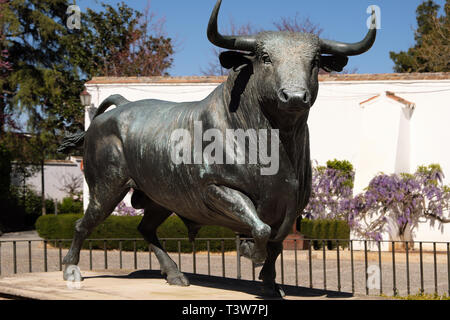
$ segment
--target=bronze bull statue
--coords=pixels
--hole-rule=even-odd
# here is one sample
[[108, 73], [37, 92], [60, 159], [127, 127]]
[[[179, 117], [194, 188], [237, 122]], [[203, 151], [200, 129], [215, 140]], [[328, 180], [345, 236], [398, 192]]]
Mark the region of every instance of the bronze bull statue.
[[[230, 70], [229, 78], [202, 101], [179, 103], [155, 100], [131, 102], [118, 95], [109, 97], [100, 106], [92, 123], [87, 132], [66, 139], [62, 148], [84, 142], [84, 168], [90, 199], [86, 214], [76, 224], [74, 238], [70, 249], [63, 262], [67, 268], [78, 264], [81, 246], [92, 230], [108, 217], [128, 192], [133, 188], [132, 205], [144, 209], [144, 216], [138, 229], [151, 245], [160, 263], [162, 274], [167, 276], [168, 284], [186, 286], [190, 283], [161, 246], [156, 234], [157, 227], [174, 212], [188, 225], [190, 238], [193, 239], [200, 226], [217, 225], [229, 228], [237, 233], [255, 239], [241, 244], [241, 252], [256, 263], [264, 263], [259, 276], [263, 283], [264, 294], [270, 296], [284, 296], [283, 290], [275, 283], [275, 262], [282, 249], [282, 244], [299, 215], [307, 204], [311, 191], [311, 172], [309, 138], [307, 119], [318, 93], [318, 74], [320, 68], [330, 71], [341, 71], [348, 61], [348, 56], [363, 54], [370, 49], [376, 39], [375, 13], [372, 14], [372, 27], [362, 42], [350, 44], [321, 39], [313, 34], [286, 32], [264, 32], [251, 36], [224, 36], [218, 32], [217, 17], [222, 2], [218, 0], [210, 18], [207, 34], [209, 40], [218, 47], [233, 50], [220, 54], [221, 65]], [[232, 129], [247, 133], [244, 138], [251, 145], [261, 132], [271, 132], [263, 140], [269, 145], [276, 145], [277, 171], [263, 175], [261, 162], [252, 160], [244, 142], [226, 150], [225, 155], [228, 160], [239, 154], [245, 159], [244, 163], [218, 163], [216, 154], [211, 153], [209, 159], [194, 149], [204, 150], [207, 144], [204, 140], [197, 147], [193, 141], [175, 141], [172, 132], [180, 131], [194, 134], [199, 125], [203, 131], [214, 130], [224, 136]], [[198, 159], [194, 162], [174, 161], [174, 143], [176, 152], [183, 151], [183, 155], [176, 154], [175, 159]], [[112, 105], [118, 106], [110, 112], [104, 112]], [[65, 272], [64, 279], [71, 275]]]

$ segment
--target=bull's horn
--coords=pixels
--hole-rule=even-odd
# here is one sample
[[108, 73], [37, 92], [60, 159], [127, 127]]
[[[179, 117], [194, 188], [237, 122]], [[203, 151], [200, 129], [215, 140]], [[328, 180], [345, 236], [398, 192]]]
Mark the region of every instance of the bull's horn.
[[207, 35], [210, 42], [219, 47], [227, 49], [234, 50], [248, 51], [253, 52], [256, 47], [256, 41], [254, 37], [250, 36], [223, 36], [218, 32], [217, 19], [221, 4], [223, 0], [218, 0], [212, 12], [209, 22], [207, 31]]
[[360, 42], [351, 44], [345, 43], [329, 40], [321, 40], [321, 52], [327, 54], [338, 54], [342, 55], [349, 56], [359, 55], [368, 51], [373, 45], [375, 41], [376, 37], [377, 30], [376, 25], [376, 14], [374, 9], [372, 12], [372, 17], [371, 26], [369, 31], [365, 38]]

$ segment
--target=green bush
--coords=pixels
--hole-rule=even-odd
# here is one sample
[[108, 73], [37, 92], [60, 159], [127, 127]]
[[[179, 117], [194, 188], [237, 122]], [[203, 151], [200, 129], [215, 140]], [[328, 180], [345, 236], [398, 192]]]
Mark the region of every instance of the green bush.
[[77, 201], [70, 197], [67, 197], [62, 200], [62, 202], [58, 204], [58, 214], [81, 214], [85, 211], [83, 209], [83, 205], [82, 201]]
[[[137, 229], [142, 217], [138, 216], [110, 216], [94, 230], [88, 239], [109, 239], [128, 238], [128, 239], [143, 238]], [[75, 223], [78, 219], [82, 218], [82, 214], [66, 214], [57, 216], [51, 215], [41, 216], [36, 223], [36, 229], [39, 235], [46, 240], [65, 239], [72, 239], [74, 231]], [[188, 233], [186, 227], [179, 217], [173, 215], [166, 220], [157, 230], [157, 234], [159, 238], [188, 238]], [[222, 227], [208, 226], [200, 229], [197, 238], [234, 238], [235, 234], [230, 230]], [[178, 252], [178, 242], [173, 240], [161, 241], [168, 252]], [[181, 252], [192, 252], [192, 244], [187, 241], [181, 241]], [[211, 251], [216, 252], [221, 251], [221, 241], [216, 241], [212, 240], [210, 244]], [[195, 241], [196, 251], [201, 251], [206, 250], [207, 246], [206, 241]], [[133, 250], [134, 246], [134, 241], [122, 241], [122, 250]], [[148, 250], [148, 244], [144, 241], [136, 241], [136, 249], [142, 251]], [[235, 250], [235, 241], [224, 241], [224, 247], [226, 251]], [[119, 249], [119, 241], [107, 241], [106, 244], [107, 249]], [[103, 241], [92, 241], [92, 249], [103, 249], [105, 245]], [[71, 240], [63, 243], [63, 247], [70, 247]], [[83, 248], [88, 250], [89, 246], [89, 242], [85, 241]]]
[[[300, 232], [308, 239], [314, 239], [312, 244], [314, 249], [317, 250], [321, 249], [323, 246], [323, 239], [335, 239], [340, 240], [339, 245], [344, 248], [348, 247], [350, 236], [350, 229], [348, 225], [345, 221], [337, 220], [316, 220], [302, 219], [300, 226]], [[329, 250], [335, 249], [337, 245], [336, 241], [327, 241], [326, 244]]]
[[[341, 220], [337, 220], [336, 223], [335, 239], [344, 240], [349, 240], [350, 238], [350, 228], [347, 222]], [[341, 247], [347, 248], [349, 245], [349, 241], [343, 241], [339, 244], [343, 246]]]
[[331, 160], [327, 161], [327, 168], [333, 169], [338, 171], [342, 174], [347, 176], [349, 178], [343, 184], [353, 189], [354, 185], [354, 182], [352, 177], [352, 173], [354, 169], [352, 164], [349, 161], [345, 160], [340, 160], [334, 159], [336, 160]]

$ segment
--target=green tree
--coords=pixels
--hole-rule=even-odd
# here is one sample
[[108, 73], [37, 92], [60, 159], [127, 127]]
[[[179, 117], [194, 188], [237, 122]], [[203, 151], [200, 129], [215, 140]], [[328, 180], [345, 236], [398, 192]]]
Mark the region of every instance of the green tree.
[[443, 16], [438, 16], [440, 6], [431, 0], [427, 0], [417, 7], [417, 23], [418, 27], [415, 33], [415, 38], [416, 44], [406, 52], [402, 51], [398, 53], [390, 52], [390, 57], [395, 62], [394, 71], [402, 73], [409, 72], [450, 72], [450, 0], [446, 0]]
[[[81, 16], [81, 29], [69, 29], [66, 24], [68, 17], [66, 11], [71, 2], [64, 0], [41, 1], [37, 0], [0, 0], [1, 11], [0, 18], [1, 27], [0, 42], [1, 55], [0, 64], [0, 84], [2, 95], [0, 102], [0, 139], [10, 150], [16, 163], [26, 172], [29, 164], [42, 171], [45, 160], [64, 157], [56, 153], [56, 149], [64, 134], [76, 132], [84, 129], [84, 109], [79, 100], [79, 96], [85, 82], [95, 76], [147, 76], [167, 74], [167, 69], [171, 66], [173, 50], [171, 39], [163, 36], [163, 20], [153, 22], [154, 16], [147, 11], [142, 14], [122, 3], [116, 8], [103, 4], [104, 11], [98, 13], [91, 10]], [[27, 135], [17, 133], [17, 129], [7, 122], [8, 117], [18, 117], [26, 112], [28, 117], [26, 128]], [[42, 188], [42, 209], [45, 214], [45, 205], [44, 188]]]
[[[74, 119], [76, 114], [82, 114], [82, 108], [79, 101], [78, 95], [82, 88], [82, 81], [68, 59], [69, 52], [64, 44], [64, 39], [69, 35], [65, 24], [67, 1], [63, 0], [57, 0], [44, 2], [35, 0], [12, 0], [6, 2], [2, 8], [2, 31], [4, 39], [3, 44], [8, 51], [8, 61], [11, 67], [7, 75], [1, 83], [3, 95], [0, 107], [0, 114], [12, 114], [18, 117], [25, 112], [29, 118], [26, 130], [31, 133], [28, 138], [22, 140], [27, 146], [14, 143], [18, 135], [10, 128], [5, 127], [4, 116], [0, 125], [1, 138], [9, 145], [16, 161], [24, 165], [42, 165], [46, 158], [56, 156], [53, 152], [57, 143], [56, 137], [69, 126], [77, 125], [81, 128], [82, 122], [75, 123]], [[52, 136], [52, 139], [42, 140], [42, 136]], [[44, 204], [44, 190], [42, 190], [42, 198]], [[45, 213], [45, 205], [42, 212]]]
[[[33, 118], [33, 113], [40, 112], [43, 119], [51, 121], [45, 126], [61, 131], [74, 127], [82, 128], [83, 110], [78, 97], [83, 85], [82, 80], [68, 58], [70, 54], [69, 48], [65, 44], [68, 40], [69, 32], [65, 24], [67, 4], [67, 0], [57, 0], [44, 2], [36, 0], [9, 0], [3, 8], [1, 19], [5, 38], [4, 42], [9, 53], [8, 60], [11, 66], [11, 70], [1, 84], [4, 97], [0, 106], [0, 113], [4, 114], [9, 113], [17, 117], [24, 113]], [[3, 121], [0, 127], [2, 135], [7, 129]]]
[[[7, 5], [7, 0], [0, 0], [0, 88], [2, 88], [5, 81], [11, 70], [11, 64], [8, 60], [8, 50], [5, 33], [4, 22], [4, 12]], [[6, 98], [2, 89], [0, 93], [0, 133], [3, 132], [4, 123], [8, 123], [11, 127], [12, 125], [11, 120], [8, 113], [6, 113]]]
[[87, 13], [82, 13], [81, 30], [81, 37], [74, 33], [72, 42], [73, 64], [77, 65], [88, 78], [96, 76], [155, 76], [168, 75], [167, 70], [171, 67], [173, 60], [171, 56], [174, 52], [172, 39], [164, 36], [164, 19], [156, 19], [149, 6], [141, 13], [129, 7], [123, 2], [118, 5], [117, 9], [110, 5], [102, 3], [103, 11], [97, 12], [87, 8]]

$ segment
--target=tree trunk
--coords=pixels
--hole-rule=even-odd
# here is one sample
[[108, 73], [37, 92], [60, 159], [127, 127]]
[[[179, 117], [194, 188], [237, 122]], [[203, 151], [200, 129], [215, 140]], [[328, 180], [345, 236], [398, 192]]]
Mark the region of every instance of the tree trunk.
[[5, 114], [5, 110], [6, 106], [4, 100], [4, 99], [0, 94], [0, 136], [3, 136], [5, 124], [6, 117]]
[[44, 169], [44, 165], [45, 163], [43, 159], [41, 162], [41, 187], [42, 193], [41, 191], [42, 207], [42, 215], [46, 215], [45, 195], [45, 184]]
[[[408, 242], [408, 250], [412, 250], [414, 247], [413, 230], [413, 226], [412, 226], [408, 223], [405, 227], [403, 232], [397, 228], [396, 232], [398, 233], [396, 234], [390, 234], [391, 240], [394, 241], [400, 241], [395, 243], [395, 249], [399, 251], [405, 251], [406, 249], [406, 242]], [[392, 244], [389, 246], [392, 247]]]

